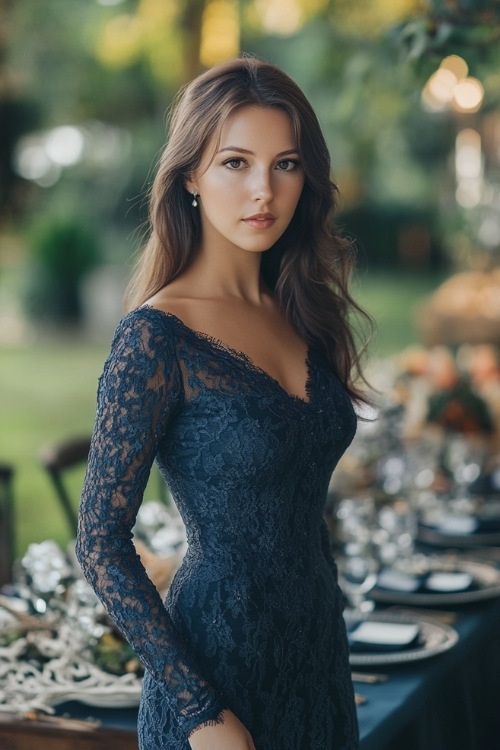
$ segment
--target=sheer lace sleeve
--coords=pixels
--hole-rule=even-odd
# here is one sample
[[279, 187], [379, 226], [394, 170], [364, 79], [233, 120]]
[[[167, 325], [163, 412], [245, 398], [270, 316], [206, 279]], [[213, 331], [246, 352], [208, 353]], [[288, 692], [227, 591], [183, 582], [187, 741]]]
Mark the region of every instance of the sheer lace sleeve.
[[166, 684], [171, 707], [187, 736], [198, 725], [218, 718], [222, 708], [215, 692], [198, 671], [186, 647], [180, 639], [156, 589], [148, 578], [132, 543], [132, 530], [150, 470], [160, 442], [175, 411], [182, 402], [182, 385], [173, 345], [168, 339], [168, 331], [162, 324], [139, 309], [124, 318], [117, 330], [99, 383], [97, 412], [87, 472], [81, 501], [77, 539], [77, 556], [85, 575], [103, 602], [110, 615], [155, 678]]

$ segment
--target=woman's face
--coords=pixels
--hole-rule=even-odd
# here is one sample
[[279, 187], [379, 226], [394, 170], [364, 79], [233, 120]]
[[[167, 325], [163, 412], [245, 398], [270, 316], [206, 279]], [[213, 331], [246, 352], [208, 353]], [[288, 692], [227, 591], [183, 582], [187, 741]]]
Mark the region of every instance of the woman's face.
[[214, 142], [209, 143], [197, 173], [185, 184], [189, 191], [199, 193], [198, 208], [191, 209], [200, 211], [202, 230], [202, 249], [238, 248], [250, 252], [261, 252], [270, 248], [284, 232], [292, 218], [303, 188], [304, 178], [292, 124], [290, 117], [282, 109], [247, 106], [238, 110], [226, 120], [222, 128], [220, 140], [214, 157]]

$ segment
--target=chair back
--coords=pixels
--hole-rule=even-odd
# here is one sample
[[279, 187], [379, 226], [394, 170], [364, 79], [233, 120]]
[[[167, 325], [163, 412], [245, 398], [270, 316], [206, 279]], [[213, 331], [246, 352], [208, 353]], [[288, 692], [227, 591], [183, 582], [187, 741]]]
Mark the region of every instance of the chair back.
[[61, 443], [45, 446], [40, 453], [40, 463], [48, 472], [70, 529], [72, 536], [76, 533], [78, 515], [75, 503], [72, 502], [64, 477], [65, 471], [87, 462], [90, 448], [90, 436], [71, 437]]
[[14, 558], [14, 546], [13, 498], [12, 483], [14, 472], [13, 467], [7, 464], [0, 464], [0, 587], [12, 581], [12, 570]]

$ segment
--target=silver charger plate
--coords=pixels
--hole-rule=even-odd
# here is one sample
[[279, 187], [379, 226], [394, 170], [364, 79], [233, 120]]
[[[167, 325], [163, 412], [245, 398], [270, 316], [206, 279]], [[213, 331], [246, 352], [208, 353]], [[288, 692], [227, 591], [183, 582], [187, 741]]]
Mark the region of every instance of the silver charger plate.
[[[410, 624], [418, 624], [420, 628], [420, 642], [418, 646], [394, 651], [351, 652], [349, 657], [350, 665], [355, 666], [368, 666], [398, 664], [417, 661], [432, 657], [449, 650], [458, 642], [459, 636], [455, 629], [447, 625], [424, 618], [407, 616], [381, 612], [382, 613], [371, 613], [367, 619], [371, 621]], [[345, 613], [346, 622], [349, 623], [349, 614]]]
[[464, 591], [442, 592], [435, 592], [427, 591], [411, 593], [381, 588], [374, 588], [370, 593], [370, 598], [379, 603], [388, 604], [399, 604], [415, 606], [438, 606], [463, 604], [495, 598], [500, 595], [500, 572], [490, 565], [464, 559], [451, 562], [449, 557], [432, 556], [429, 560], [429, 572], [463, 572], [471, 575], [476, 587]]

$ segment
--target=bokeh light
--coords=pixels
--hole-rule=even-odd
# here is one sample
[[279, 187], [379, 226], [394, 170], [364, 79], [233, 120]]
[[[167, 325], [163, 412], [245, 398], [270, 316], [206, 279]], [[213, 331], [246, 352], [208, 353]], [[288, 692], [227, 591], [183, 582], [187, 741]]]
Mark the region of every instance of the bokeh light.
[[468, 66], [465, 60], [457, 55], [451, 55], [443, 59], [438, 69], [428, 80], [422, 92], [422, 104], [427, 111], [443, 111], [450, 108], [460, 112], [477, 112], [481, 107], [484, 97], [484, 88], [479, 80], [468, 76]]
[[237, 4], [232, 0], [214, 0], [206, 6], [203, 16], [200, 55], [201, 62], [208, 67], [212, 66], [224, 60], [237, 55], [239, 51], [240, 36]]
[[484, 96], [484, 89], [480, 81], [475, 78], [469, 77], [458, 82], [453, 93], [453, 105], [458, 111], [467, 112], [476, 112], [480, 109]]

